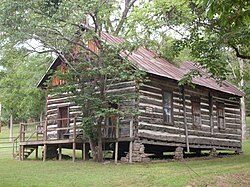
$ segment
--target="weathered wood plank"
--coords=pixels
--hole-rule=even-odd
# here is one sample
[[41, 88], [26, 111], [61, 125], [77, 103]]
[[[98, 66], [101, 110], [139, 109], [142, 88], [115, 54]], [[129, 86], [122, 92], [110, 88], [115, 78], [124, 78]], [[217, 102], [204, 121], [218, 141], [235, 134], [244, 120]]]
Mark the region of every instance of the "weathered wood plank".
[[159, 106], [163, 106], [162, 100], [158, 100], [149, 98], [148, 97], [140, 96], [139, 99], [139, 103], [143, 103]]
[[139, 90], [140, 95], [141, 95], [153, 98], [157, 99], [162, 100], [162, 92], [161, 94], [147, 91], [141, 90]]
[[[164, 124], [163, 119], [152, 119], [149, 117], [139, 116], [139, 124], [140, 124], [155, 125], [159, 125], [181, 128], [185, 129], [184, 128], [184, 117], [180, 118], [177, 119], [179, 120], [175, 120], [174, 123], [170, 124]], [[239, 135], [241, 134], [240, 125], [230, 124], [226, 124], [226, 128], [223, 133], [226, 134], [232, 134]], [[197, 127], [192, 124], [192, 120], [189, 119], [187, 120], [188, 124], [188, 129], [191, 130], [195, 130], [199, 131], [210, 132], [210, 126], [209, 124], [207, 125], [202, 124], [198, 127]], [[220, 133], [220, 131], [217, 127], [215, 122], [214, 124], [215, 125], [214, 129], [214, 133]], [[174, 119], [176, 119], [175, 117]], [[190, 122], [191, 120], [191, 124]], [[140, 129], [140, 125], [139, 126]]]
[[[157, 145], [173, 147], [179, 147], [177, 146], [184, 147], [185, 149], [185, 144], [183, 143], [176, 143], [166, 142], [150, 140], [146, 139], [142, 139], [141, 142], [144, 144]], [[190, 148], [191, 148], [207, 149], [208, 150], [214, 148], [218, 150], [230, 150], [234, 151], [239, 149], [239, 147], [226, 146], [226, 147], [221, 146], [207, 145], [201, 145], [190, 144]]]
[[[156, 131], [161, 132], [166, 132], [172, 134], [183, 136], [185, 136], [185, 128], [172, 127], [160, 125], [150, 125], [146, 123], [140, 123], [139, 129], [146, 130]], [[239, 140], [241, 139], [241, 135], [239, 134], [230, 134], [220, 133], [218, 130], [217, 132], [213, 134], [209, 131], [203, 131], [199, 129], [195, 130], [188, 129], [188, 133], [189, 135], [193, 135], [203, 137], [211, 137], [224, 139], [226, 138], [234, 140]]]
[[110, 84], [107, 85], [109, 91], [110, 90], [118, 89], [122, 88], [135, 87], [136, 85], [135, 81], [124, 81], [126, 82], [121, 82]]
[[[189, 136], [189, 143], [192, 144], [198, 144], [203, 145], [201, 144], [207, 145], [226, 146], [241, 147], [241, 142], [238, 140], [220, 139], [216, 138], [200, 137], [193, 136]], [[146, 130], [142, 130], [138, 132], [140, 138], [144, 138], [156, 140], [171, 142], [181, 143], [185, 143], [185, 137], [174, 136], [170, 136], [170, 134], [166, 133], [159, 133], [151, 132]]]
[[141, 113], [139, 115], [141, 116], [153, 118], [159, 119], [163, 119], [163, 113], [152, 113], [152, 114], [144, 112], [145, 111], [138, 111]]

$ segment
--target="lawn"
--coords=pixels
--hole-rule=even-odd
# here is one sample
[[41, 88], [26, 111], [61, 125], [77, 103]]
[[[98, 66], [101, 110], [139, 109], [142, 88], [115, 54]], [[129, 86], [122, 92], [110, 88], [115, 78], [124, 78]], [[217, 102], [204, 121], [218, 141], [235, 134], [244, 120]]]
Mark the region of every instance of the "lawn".
[[[185, 159], [184, 161], [176, 162], [169, 160], [163, 162], [143, 164], [120, 164], [116, 165], [108, 162], [101, 164], [90, 161], [83, 162], [79, 160], [73, 164], [71, 160], [65, 161], [49, 161], [45, 162], [33, 160], [19, 161], [11, 159], [11, 148], [0, 149], [0, 186], [6, 186], [10, 187], [15, 186], [33, 186], [44, 186], [48, 187], [53, 186], [70, 187], [77, 186], [165, 186], [176, 187], [189, 185], [196, 186], [204, 186], [208, 185], [213, 186], [250, 186], [250, 140], [243, 141], [243, 149], [244, 153], [240, 155], [236, 155], [226, 156], [222, 158], [210, 158], [206, 157]], [[6, 127], [0, 134], [0, 147], [7, 147], [12, 145], [2, 138], [8, 136], [8, 130]]]

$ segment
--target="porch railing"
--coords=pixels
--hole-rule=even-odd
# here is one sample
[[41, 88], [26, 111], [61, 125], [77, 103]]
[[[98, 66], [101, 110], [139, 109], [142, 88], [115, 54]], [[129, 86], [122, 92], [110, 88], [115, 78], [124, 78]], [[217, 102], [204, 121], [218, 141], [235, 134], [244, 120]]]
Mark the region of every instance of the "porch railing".
[[[73, 139], [77, 138], [83, 135], [82, 131], [80, 130], [81, 128], [80, 126], [76, 124], [76, 118], [59, 118], [61, 119], [46, 120], [42, 122], [28, 123], [21, 123], [20, 126], [20, 132], [19, 136], [20, 142], [45, 141], [54, 140]], [[60, 127], [60, 123], [65, 120], [69, 121], [69, 125], [66, 127]], [[48, 126], [48, 125], [51, 121], [55, 121], [56, 120], [57, 121], [56, 125], [52, 126], [54, 125]], [[70, 122], [72, 122], [74, 123], [70, 123]]]

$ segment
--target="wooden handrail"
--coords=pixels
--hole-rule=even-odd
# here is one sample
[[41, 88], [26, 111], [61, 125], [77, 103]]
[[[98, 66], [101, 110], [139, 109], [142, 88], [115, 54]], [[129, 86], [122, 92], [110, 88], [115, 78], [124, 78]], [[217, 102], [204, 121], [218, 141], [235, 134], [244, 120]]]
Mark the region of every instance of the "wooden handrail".
[[13, 141], [13, 148], [12, 152], [13, 158], [14, 159], [16, 155], [14, 154], [17, 153], [17, 141], [20, 137], [20, 133]]
[[[35, 126], [37, 123], [38, 125], [37, 124], [38, 127], [42, 127], [44, 126], [40, 124], [44, 124], [46, 121], [46, 120], [43, 120], [45, 121], [33, 122], [22, 123], [23, 126]], [[72, 118], [59, 118], [51, 119], [47, 120], [48, 121], [59, 121], [69, 119], [74, 120], [74, 118], [70, 117]], [[14, 124], [17, 125], [19, 124]]]
[[[70, 139], [76, 139], [78, 130], [77, 129], [82, 127], [81, 125], [77, 124], [77, 119], [76, 117], [72, 118], [73, 117], [69, 118], [66, 118], [54, 119], [48, 120], [47, 117], [41, 126], [41, 122], [27, 123], [20, 123], [20, 127], [19, 136], [20, 142], [35, 140], [32, 138], [35, 138], [37, 142], [39, 139], [38, 135], [39, 133], [43, 133], [43, 140], [46, 141], [48, 140], [48, 133], [55, 131], [58, 133], [61, 131], [67, 131], [66, 135], [67, 133], [68, 135], [70, 130], [71, 134]], [[53, 127], [48, 126], [49, 122], [52, 121], [57, 121], [66, 120], [64, 119], [69, 119], [71, 126], [65, 127], [61, 127], [51, 126]]]
[[48, 122], [47, 117], [44, 124], [44, 140], [47, 140], [47, 126]]
[[19, 135], [12, 141], [17, 141], [19, 139], [20, 135], [19, 133]]
[[35, 133], [36, 135], [36, 131], [34, 131], [31, 135], [26, 141], [29, 141], [34, 135]]

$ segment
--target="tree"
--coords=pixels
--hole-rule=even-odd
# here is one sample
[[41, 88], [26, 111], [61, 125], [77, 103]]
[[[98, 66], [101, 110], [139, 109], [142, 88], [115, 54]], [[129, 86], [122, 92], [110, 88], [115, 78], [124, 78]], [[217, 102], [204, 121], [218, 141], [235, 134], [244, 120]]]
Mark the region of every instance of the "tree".
[[25, 121], [30, 118], [35, 119], [39, 119], [39, 115], [44, 109], [44, 104], [45, 100], [44, 93], [40, 90], [36, 89], [36, 84], [41, 76], [46, 71], [48, 61], [52, 58], [48, 58], [44, 55], [40, 56], [36, 55], [30, 56], [25, 56], [25, 53], [20, 49], [8, 47], [3, 50], [1, 55], [2, 55], [0, 62], [1, 67], [0, 86], [1, 91], [0, 96], [0, 101], [4, 109], [3, 112], [7, 115], [13, 115], [16, 122]]
[[[249, 28], [250, 24], [250, 11], [249, 13], [250, 1], [243, 1], [239, 0], [235, 1], [224, 1], [205, 0], [201, 1], [203, 10], [205, 10], [203, 16], [207, 22], [207, 26], [204, 26], [209, 34], [212, 34], [216, 36], [215, 38], [216, 44], [220, 44], [221, 47], [233, 52], [238, 59], [239, 65], [239, 74], [240, 80], [237, 85], [244, 90], [244, 66], [246, 67], [245, 63], [250, 60], [249, 46], [250, 32]], [[248, 135], [246, 125], [246, 116], [245, 97], [241, 97], [242, 122], [242, 137], [247, 139]], [[216, 48], [213, 44], [211, 47]]]
[[243, 1], [239, 0], [235, 1], [228, 1], [224, 0], [220, 1], [210, 0], [204, 0], [200, 1], [202, 5], [206, 12], [202, 14], [208, 19], [209, 23], [210, 31], [213, 32], [218, 33], [221, 42], [222, 42], [235, 51], [235, 55], [239, 58], [244, 59], [250, 59], [249, 49], [249, 45], [250, 31], [249, 33], [250, 17], [249, 11], [250, 1]]
[[[138, 39], [152, 46], [152, 42], [148, 42], [148, 40], [154, 40], [163, 41], [168, 35], [172, 36], [175, 41], [172, 42], [173, 54], [174, 57], [178, 56], [183, 49], [188, 49], [193, 60], [199, 63], [203, 68], [207, 69], [211, 76], [217, 79], [222, 80], [226, 79], [228, 72], [226, 60], [227, 58], [227, 50], [235, 54], [238, 58], [247, 59], [249, 58], [249, 36], [250, 38], [249, 27], [250, 22], [249, 13], [249, 1], [228, 1], [224, 0], [220, 1], [211, 0], [189, 1], [182, 0], [178, 1], [172, 0], [157, 0], [155, 1], [149, 1], [137, 6], [133, 12], [129, 23], [131, 23], [130, 30], [135, 24], [134, 29], [138, 33], [132, 34]], [[158, 42], [155, 42], [155, 46], [162, 44]], [[160, 50], [165, 47], [160, 46]]]
[[67, 83], [52, 90], [53, 94], [58, 92], [72, 94], [72, 97], [68, 100], [81, 108], [81, 114], [77, 117], [81, 117], [84, 131], [88, 136], [93, 157], [94, 160], [101, 162], [103, 159], [103, 154], [102, 149], [103, 145], [102, 138], [102, 131], [103, 125], [113, 116], [120, 118], [127, 116], [134, 116], [137, 110], [123, 107], [123, 103], [127, 101], [133, 101], [136, 97], [136, 93], [115, 93], [110, 92], [114, 83], [126, 81], [134, 81], [141, 82], [143, 74], [132, 66], [132, 64], [125, 59], [122, 59], [119, 55], [124, 49], [128, 50], [126, 43], [114, 46], [101, 41], [100, 36], [96, 35], [96, 33], [86, 28], [86, 30], [82, 31], [81, 36], [83, 39], [85, 36], [85, 41], [90, 41], [96, 44], [98, 50], [94, 51], [88, 48], [82, 47], [79, 51], [76, 58], [69, 60], [72, 64], [73, 68], [68, 67], [66, 71], [62, 72], [58, 71], [56, 76], [61, 79], [66, 81]]
[[[102, 161], [102, 149], [101, 126], [107, 116], [119, 112], [110, 107], [110, 104], [116, 103], [120, 100], [118, 96], [114, 97], [107, 96], [108, 85], [108, 81], [115, 79], [120, 80], [131, 79], [136, 78], [137, 72], [130, 66], [128, 62], [117, 63], [121, 61], [119, 54], [123, 47], [114, 46], [110, 46], [101, 40], [100, 35], [103, 30], [116, 35], [121, 35], [124, 31], [124, 26], [127, 22], [127, 18], [133, 8], [134, 4], [137, 0], [124, 0], [124, 7], [121, 7], [121, 2], [114, 0], [110, 1], [102, 0], [91, 0], [87, 1], [83, 0], [76, 1], [72, 0], [65, 1], [59, 0], [39, 0], [37, 1], [25, 0], [21, 3], [16, 0], [4, 0], [0, 6], [0, 18], [1, 22], [0, 27], [2, 32], [0, 40], [2, 44], [9, 43], [7, 44], [18, 45], [25, 43], [27, 46], [31, 40], [36, 40], [41, 46], [31, 46], [26, 50], [27, 54], [35, 52], [39, 54], [51, 52], [61, 56], [68, 67], [69, 72], [65, 75], [73, 82], [77, 80], [82, 80], [78, 83], [81, 91], [75, 90], [69, 80], [67, 85], [72, 87], [63, 88], [64, 92], [68, 89], [75, 94], [80, 96], [81, 100], [74, 99], [72, 101], [81, 106], [82, 110], [84, 128], [90, 139], [91, 147], [95, 160]], [[91, 40], [97, 46], [98, 52], [92, 50], [86, 47], [86, 42]], [[93, 30], [85, 28], [82, 23], [88, 23], [93, 26]], [[91, 59], [83, 53], [86, 51], [92, 55]], [[77, 55], [77, 59], [71, 58]], [[99, 94], [95, 94], [97, 88]], [[71, 74], [74, 78], [69, 78]], [[89, 82], [93, 83], [90, 86]]]

